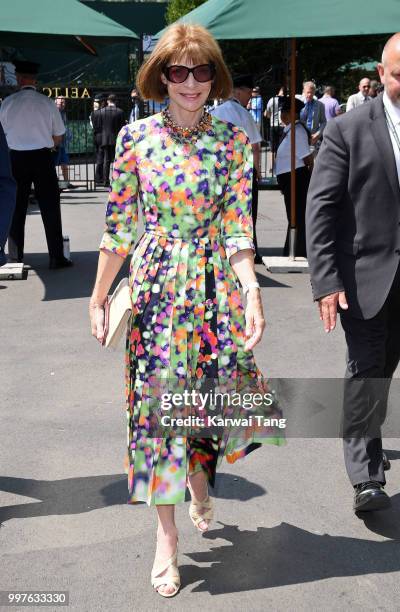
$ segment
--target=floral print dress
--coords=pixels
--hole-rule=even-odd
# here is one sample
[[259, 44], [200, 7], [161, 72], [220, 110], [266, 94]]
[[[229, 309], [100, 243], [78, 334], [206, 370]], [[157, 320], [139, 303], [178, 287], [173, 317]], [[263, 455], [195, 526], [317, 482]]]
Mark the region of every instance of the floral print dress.
[[[195, 144], [181, 144], [174, 141], [160, 113], [125, 126], [119, 133], [106, 217], [106, 226], [100, 248], [126, 258], [136, 241], [130, 265], [129, 283], [132, 297], [132, 315], [127, 333], [126, 364], [127, 450], [124, 470], [128, 475], [128, 503], [173, 504], [184, 501], [187, 473], [204, 469], [210, 483], [214, 485], [216, 469], [224, 456], [231, 463], [261, 445], [252, 438], [233, 438], [228, 434], [206, 437], [170, 436], [154, 437], [149, 426], [149, 410], [146, 401], [159, 379], [210, 379], [239, 380], [241, 374], [258, 380], [262, 375], [255, 362], [252, 351], [244, 351], [245, 319], [238, 280], [228, 260], [238, 250], [254, 248], [251, 212], [252, 152], [247, 135], [242, 129], [213, 117], [210, 130], [202, 133]], [[145, 227], [142, 236], [137, 240], [138, 205], [140, 200]], [[281, 435], [273, 432], [262, 441], [279, 444], [283, 441]]]

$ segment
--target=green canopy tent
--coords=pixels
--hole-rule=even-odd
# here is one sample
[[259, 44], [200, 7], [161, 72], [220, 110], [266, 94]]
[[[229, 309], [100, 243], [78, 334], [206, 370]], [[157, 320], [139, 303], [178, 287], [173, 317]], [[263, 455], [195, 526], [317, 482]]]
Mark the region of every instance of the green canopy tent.
[[132, 31], [102, 14], [85, 6], [77, 0], [13, 0], [4, 3], [1, 10], [0, 29], [0, 47], [22, 47], [77, 51], [96, 55], [96, 47], [111, 43], [136, 40], [138, 36]]
[[383, 0], [378, 4], [373, 0], [301, 0], [278, 0], [209, 0], [184, 16], [178, 21], [200, 24], [208, 28], [217, 39], [301, 38], [355, 35], [382, 34], [393, 32], [400, 15], [400, 0]]
[[295, 117], [294, 106], [296, 75], [296, 38], [304, 38], [355, 35], [388, 34], [394, 31], [400, 18], [400, 0], [382, 0], [378, 6], [374, 0], [301, 0], [281, 0], [277, 2], [273, 0], [209, 0], [183, 17], [178, 21], [203, 25], [218, 39], [291, 39], [291, 73], [290, 88], [292, 101], [291, 108], [292, 127], [291, 132], [292, 164], [291, 188], [292, 192], [290, 258], [294, 260], [294, 251], [296, 220], [295, 183], [295, 138], [294, 121]]

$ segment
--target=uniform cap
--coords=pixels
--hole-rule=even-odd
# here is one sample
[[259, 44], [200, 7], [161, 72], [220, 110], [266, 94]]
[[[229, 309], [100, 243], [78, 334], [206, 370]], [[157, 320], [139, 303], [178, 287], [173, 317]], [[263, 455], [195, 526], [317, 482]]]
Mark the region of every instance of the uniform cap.
[[40, 64], [35, 62], [18, 60], [16, 60], [13, 62], [15, 66], [15, 71], [16, 73], [25, 74], [35, 75], [39, 73]]

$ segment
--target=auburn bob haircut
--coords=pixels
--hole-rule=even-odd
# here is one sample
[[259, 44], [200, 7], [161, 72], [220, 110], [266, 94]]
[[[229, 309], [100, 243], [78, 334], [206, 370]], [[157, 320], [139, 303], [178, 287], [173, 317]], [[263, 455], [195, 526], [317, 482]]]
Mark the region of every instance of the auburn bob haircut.
[[192, 61], [195, 65], [213, 62], [216, 70], [209, 97], [227, 99], [232, 93], [232, 81], [231, 76], [222, 56], [221, 50], [217, 42], [207, 29], [198, 25], [177, 23], [170, 26], [159, 40], [151, 54], [139, 69], [136, 81], [136, 85], [142, 99], [162, 102], [168, 93], [166, 87], [161, 80], [162, 68], [169, 64], [177, 64]]

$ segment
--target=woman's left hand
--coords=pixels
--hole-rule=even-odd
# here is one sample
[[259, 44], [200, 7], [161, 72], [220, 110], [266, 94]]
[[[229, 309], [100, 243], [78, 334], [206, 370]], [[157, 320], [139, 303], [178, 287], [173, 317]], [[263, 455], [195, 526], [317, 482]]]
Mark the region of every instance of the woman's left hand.
[[247, 339], [245, 343], [244, 350], [250, 350], [260, 341], [266, 325], [264, 317], [260, 291], [257, 289], [253, 290], [249, 289], [247, 296], [247, 301], [245, 313], [246, 327], [245, 335]]

